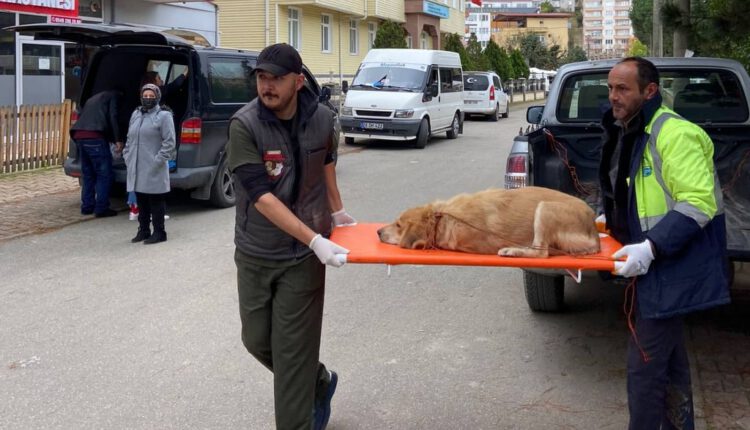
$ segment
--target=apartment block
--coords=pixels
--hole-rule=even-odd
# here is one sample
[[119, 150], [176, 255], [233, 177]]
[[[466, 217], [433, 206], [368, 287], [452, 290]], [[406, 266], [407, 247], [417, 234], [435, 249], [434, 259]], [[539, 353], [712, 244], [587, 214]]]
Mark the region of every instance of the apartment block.
[[633, 35], [632, 25], [629, 16], [632, 0], [584, 0], [582, 9], [583, 17], [583, 47], [589, 59], [619, 58], [625, 56]]
[[254, 0], [214, 0], [219, 8], [219, 31], [222, 46], [242, 49], [257, 50], [274, 43], [289, 43], [299, 51], [304, 62], [322, 82], [339, 81], [352, 78], [361, 61], [373, 45], [379, 25], [386, 20], [401, 23], [405, 30], [405, 39], [408, 47], [423, 49], [440, 49], [442, 33], [464, 33], [464, 4], [462, 0]]

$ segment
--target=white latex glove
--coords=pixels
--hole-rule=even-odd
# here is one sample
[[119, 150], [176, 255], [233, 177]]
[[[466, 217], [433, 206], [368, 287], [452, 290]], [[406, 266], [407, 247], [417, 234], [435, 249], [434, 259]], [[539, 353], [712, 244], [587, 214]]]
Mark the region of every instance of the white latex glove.
[[353, 217], [348, 214], [344, 208], [333, 213], [332, 214], [334, 226], [353, 226], [357, 224], [357, 221]]
[[607, 233], [606, 224], [606, 217], [603, 213], [595, 218], [595, 224], [598, 232], [603, 233]]
[[337, 267], [343, 266], [346, 262], [346, 256], [350, 251], [327, 239], [318, 234], [311, 240], [309, 245], [321, 262], [321, 263]]
[[651, 242], [648, 239], [643, 242], [636, 244], [628, 245], [623, 247], [612, 255], [615, 260], [626, 256], [626, 261], [615, 261], [615, 274], [625, 277], [633, 277], [646, 274], [650, 265], [654, 258]]

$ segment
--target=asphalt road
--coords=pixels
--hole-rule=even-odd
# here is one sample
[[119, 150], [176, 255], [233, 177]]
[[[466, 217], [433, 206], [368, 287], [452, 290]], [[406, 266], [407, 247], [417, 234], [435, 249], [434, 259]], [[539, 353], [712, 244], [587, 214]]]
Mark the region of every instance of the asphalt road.
[[[152, 246], [129, 243], [137, 226], [123, 217], [92, 220], [46, 234], [23, 237], [0, 244], [0, 429], [273, 429], [272, 375], [254, 360], [241, 345], [232, 243], [234, 209], [216, 210], [179, 198], [171, 203], [167, 225], [169, 242]], [[617, 429], [626, 427], [625, 364], [626, 326], [621, 307], [623, 288], [597, 282], [566, 286], [567, 313], [534, 315], [526, 306], [520, 269], [414, 266], [387, 267], [349, 264], [339, 269], [329, 268], [321, 359], [340, 376], [329, 429]], [[395, 144], [373, 144], [343, 148], [338, 164], [339, 183], [347, 210], [362, 222], [388, 222], [405, 208], [461, 193], [502, 186], [505, 160], [512, 138], [525, 123], [522, 110], [514, 110], [509, 118], [498, 122], [468, 121], [463, 135], [454, 141], [438, 136], [423, 150]]]

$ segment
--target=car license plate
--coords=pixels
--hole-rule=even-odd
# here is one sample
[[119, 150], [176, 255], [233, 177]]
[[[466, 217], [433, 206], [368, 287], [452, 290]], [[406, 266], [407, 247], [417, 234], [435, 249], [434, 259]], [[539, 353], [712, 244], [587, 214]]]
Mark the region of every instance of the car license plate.
[[366, 129], [378, 130], [382, 130], [384, 128], [384, 124], [383, 123], [369, 122], [362, 122], [361, 124], [361, 128]]
[[475, 100], [465, 100], [465, 104], [477, 104], [481, 101]]

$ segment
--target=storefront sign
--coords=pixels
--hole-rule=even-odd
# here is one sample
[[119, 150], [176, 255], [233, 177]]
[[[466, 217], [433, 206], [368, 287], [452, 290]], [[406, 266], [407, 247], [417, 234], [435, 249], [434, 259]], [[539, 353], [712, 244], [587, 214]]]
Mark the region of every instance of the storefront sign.
[[449, 7], [441, 5], [428, 1], [423, 1], [423, 13], [445, 19], [449, 18]]
[[52, 23], [63, 23], [68, 24], [72, 23], [74, 24], [78, 24], [82, 23], [82, 19], [74, 17], [56, 16], [54, 15], [49, 17], [49, 22]]
[[6, 10], [31, 13], [54, 15], [69, 17], [78, 17], [78, 4], [79, 0], [0, 0], [0, 10]]

